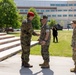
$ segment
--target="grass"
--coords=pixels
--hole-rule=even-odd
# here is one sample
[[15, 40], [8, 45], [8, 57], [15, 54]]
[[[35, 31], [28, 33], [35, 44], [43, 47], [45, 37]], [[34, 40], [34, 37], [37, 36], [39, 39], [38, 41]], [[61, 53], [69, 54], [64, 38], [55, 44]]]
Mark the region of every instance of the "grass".
[[[72, 31], [58, 31], [58, 38], [59, 42], [57, 43], [53, 43], [52, 40], [53, 42], [53, 38], [51, 36], [51, 41], [50, 45], [49, 50], [51, 56], [60, 56], [71, 57], [72, 55], [72, 50], [70, 45], [71, 45]], [[37, 45], [31, 48], [31, 52], [29, 52], [33, 55], [40, 55], [41, 53], [41, 49], [40, 45]], [[37, 40], [39, 38], [36, 36], [32, 36], [32, 40]], [[20, 35], [19, 33], [15, 33], [15, 35], [13, 32], [13, 35], [17, 36], [21, 36]]]

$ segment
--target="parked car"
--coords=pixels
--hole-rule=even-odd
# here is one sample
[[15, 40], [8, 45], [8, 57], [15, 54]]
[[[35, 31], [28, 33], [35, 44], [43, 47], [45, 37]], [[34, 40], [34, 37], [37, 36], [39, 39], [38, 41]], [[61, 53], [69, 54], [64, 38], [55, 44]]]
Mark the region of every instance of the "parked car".
[[58, 29], [56, 30], [63, 30], [63, 27], [59, 24], [55, 24], [57, 25], [53, 25]]
[[7, 28], [9, 29], [5, 29], [5, 31], [12, 32], [14, 32], [14, 29], [11, 27]]
[[0, 32], [2, 32], [2, 29], [0, 27]]

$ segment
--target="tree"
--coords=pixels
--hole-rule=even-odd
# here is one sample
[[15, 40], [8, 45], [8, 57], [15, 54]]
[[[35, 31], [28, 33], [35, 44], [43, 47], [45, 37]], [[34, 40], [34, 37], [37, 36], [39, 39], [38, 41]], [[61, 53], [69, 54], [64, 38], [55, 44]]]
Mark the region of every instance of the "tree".
[[64, 24], [64, 21], [61, 20], [60, 23], [60, 24], [63, 28]]
[[56, 20], [52, 19], [48, 22], [48, 24], [50, 27], [50, 28], [55, 25], [56, 25]]
[[[17, 11], [16, 4], [15, 5], [14, 0], [0, 0], [0, 26], [1, 28], [5, 27], [6, 29], [6, 31], [9, 27], [16, 28], [20, 26], [19, 17], [20, 17]], [[7, 32], [8, 34], [8, 31]]]
[[35, 29], [39, 29], [40, 27], [40, 18], [35, 9], [36, 8], [31, 8], [28, 10], [34, 12], [35, 16], [32, 22], [34, 30]]

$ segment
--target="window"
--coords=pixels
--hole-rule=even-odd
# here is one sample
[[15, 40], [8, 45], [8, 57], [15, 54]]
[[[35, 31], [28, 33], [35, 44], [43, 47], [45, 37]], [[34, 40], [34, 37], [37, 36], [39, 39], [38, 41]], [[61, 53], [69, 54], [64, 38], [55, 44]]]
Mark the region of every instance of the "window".
[[49, 17], [51, 17], [51, 15], [46, 15]]
[[68, 6], [68, 4], [65, 4], [65, 6]]
[[76, 6], [76, 4], [73, 5]]
[[72, 11], [72, 9], [69, 9], [69, 11]]
[[61, 17], [61, 15], [58, 15], [58, 17]]
[[56, 4], [56, 6], [60, 6], [60, 4]]
[[66, 9], [62, 11], [68, 11]]
[[76, 9], [73, 10], [76, 11]]
[[61, 11], [63, 10], [59, 10], [57, 11]]
[[20, 8], [20, 12], [23, 12], [25, 10], [21, 9]]
[[69, 4], [69, 6], [73, 6], [73, 4]]
[[28, 10], [25, 10], [25, 12], [28, 12]]
[[69, 17], [73, 17], [73, 15], [71, 14], [69, 14]]
[[61, 6], [67, 6], [67, 4], [61, 4]]
[[52, 17], [56, 17], [56, 15], [52, 15]]
[[55, 4], [50, 4], [50, 6], [55, 6]]
[[63, 17], [67, 17], [66, 13], [64, 16], [63, 14]]
[[41, 10], [41, 12], [44, 12], [44, 10]]
[[76, 17], [76, 14], [73, 16]]
[[55, 10], [51, 10], [51, 12], [57, 11]]
[[50, 12], [50, 10], [46, 10], [46, 12]]
[[37, 10], [35, 11], [39, 12], [39, 10]]

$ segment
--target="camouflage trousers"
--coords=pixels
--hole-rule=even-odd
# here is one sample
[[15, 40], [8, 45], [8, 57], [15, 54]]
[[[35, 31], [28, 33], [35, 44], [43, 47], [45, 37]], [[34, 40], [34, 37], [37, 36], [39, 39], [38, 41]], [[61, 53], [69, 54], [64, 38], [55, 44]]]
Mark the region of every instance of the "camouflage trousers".
[[73, 50], [72, 60], [73, 58], [74, 61], [75, 66], [76, 64], [76, 50]]
[[21, 57], [22, 61], [28, 63], [29, 61], [30, 50], [30, 46], [28, 46], [22, 45], [22, 53]]
[[41, 54], [43, 58], [43, 60], [49, 62], [50, 61], [49, 58], [49, 45], [42, 45], [41, 48]]
[[25, 40], [27, 39], [22, 39], [21, 41], [22, 53], [21, 57], [22, 61], [23, 62], [24, 62], [28, 63], [29, 61], [30, 49], [30, 43], [31, 41], [29, 39]]

